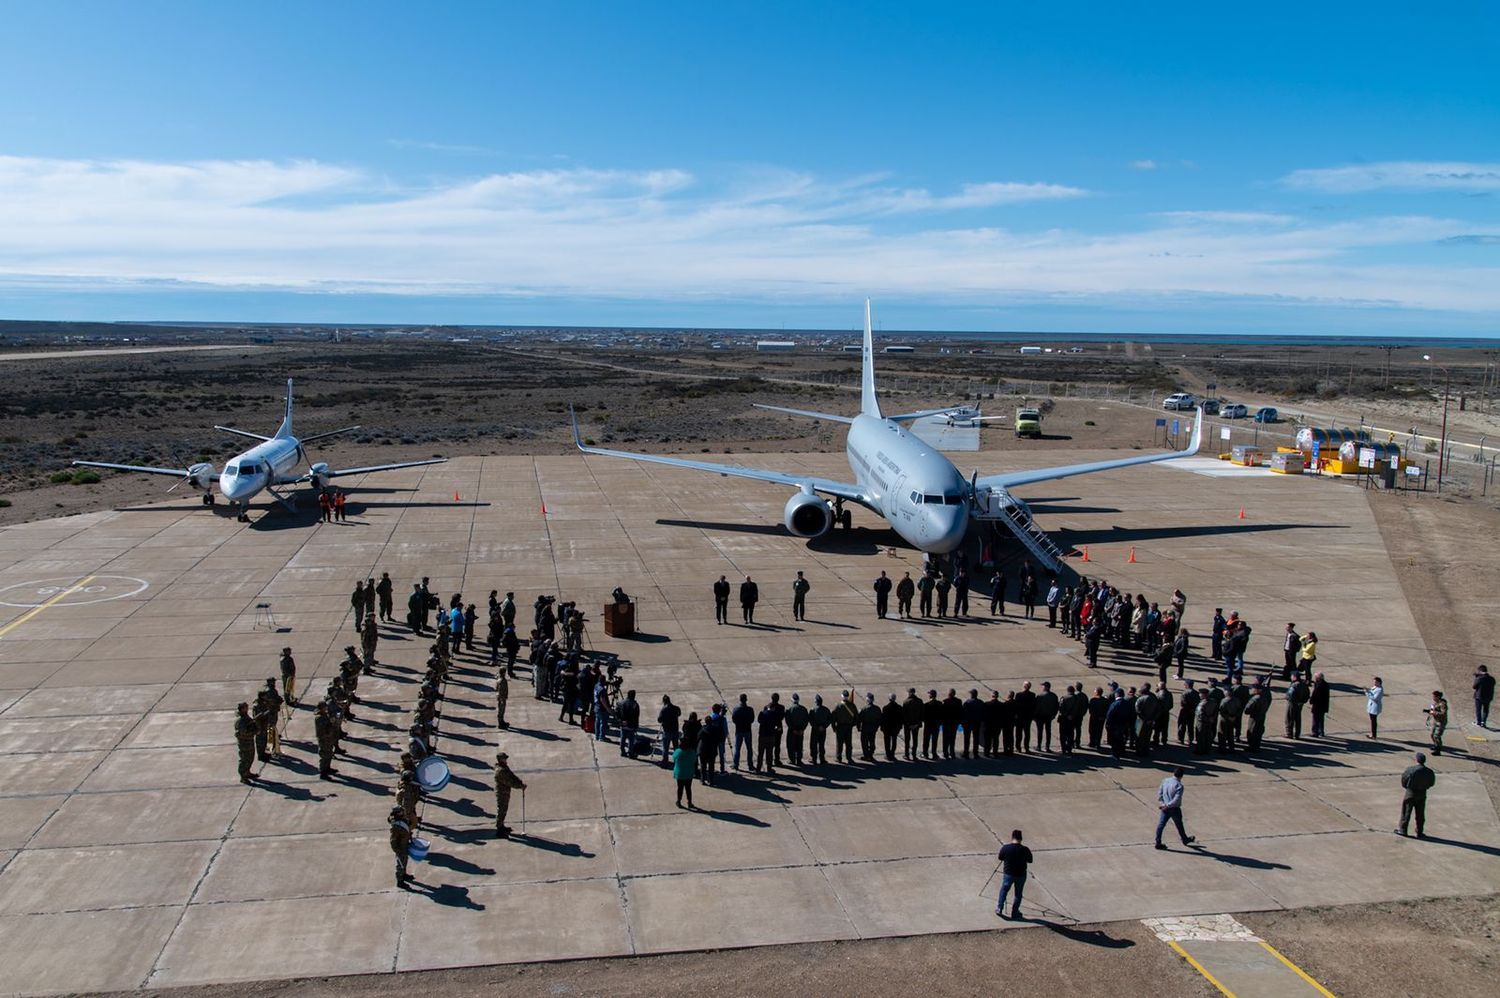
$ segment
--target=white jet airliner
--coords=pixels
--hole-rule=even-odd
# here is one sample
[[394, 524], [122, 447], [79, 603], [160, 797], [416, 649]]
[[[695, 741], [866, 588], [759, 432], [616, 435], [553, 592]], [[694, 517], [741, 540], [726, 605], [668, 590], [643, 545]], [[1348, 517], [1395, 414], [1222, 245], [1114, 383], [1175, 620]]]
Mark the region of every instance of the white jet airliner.
[[[185, 483], [202, 492], [204, 505], [214, 505], [213, 488], [216, 482], [219, 492], [238, 512], [238, 520], [247, 520], [248, 503], [264, 490], [291, 509], [293, 502], [276, 491], [277, 487], [310, 482], [319, 491], [327, 488], [331, 480], [339, 477], [442, 463], [446, 458], [439, 458], [345, 469], [332, 469], [326, 463], [310, 461], [304, 448], [306, 444], [357, 429], [357, 425], [299, 438], [293, 432], [293, 380], [288, 378], [284, 418], [274, 436], [266, 436], [225, 426], [213, 426], [217, 430], [257, 440], [258, 444], [230, 459], [218, 473], [210, 463], [198, 463], [184, 469], [163, 468], [88, 461], [72, 461], [74, 465], [170, 476], [182, 479], [169, 492]], [[305, 460], [309, 466], [308, 471], [299, 474], [296, 469]]]
[[792, 534], [810, 539], [827, 533], [837, 523], [850, 524], [844, 502], [856, 503], [883, 517], [902, 538], [919, 550], [936, 555], [950, 554], [962, 544], [973, 521], [1003, 524], [1042, 562], [1055, 570], [1064, 552], [1037, 527], [1026, 504], [1009, 492], [1011, 488], [1084, 474], [1184, 458], [1197, 453], [1202, 439], [1202, 412], [1197, 415], [1189, 446], [1181, 451], [998, 474], [966, 480], [952, 462], [901, 424], [921, 417], [949, 412], [951, 408], [883, 416], [875, 390], [870, 304], [867, 299], [862, 354], [862, 401], [860, 414], [852, 417], [765, 405], [756, 407], [847, 424], [846, 454], [856, 482], [850, 484], [801, 473], [766, 470], [584, 445], [574, 415], [573, 426], [576, 447], [585, 453], [648, 462], [780, 484], [797, 489], [784, 508], [784, 524]]

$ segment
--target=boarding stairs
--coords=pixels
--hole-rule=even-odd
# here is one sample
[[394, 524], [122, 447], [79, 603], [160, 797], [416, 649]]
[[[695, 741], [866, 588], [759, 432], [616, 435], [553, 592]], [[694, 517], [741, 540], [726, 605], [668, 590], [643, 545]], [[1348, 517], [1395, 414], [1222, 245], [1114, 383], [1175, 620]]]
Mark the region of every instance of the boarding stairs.
[[972, 493], [971, 513], [977, 521], [1005, 527], [1049, 572], [1061, 572], [1062, 560], [1067, 554], [1036, 522], [1025, 505], [1017, 502], [1004, 491], [976, 488]]

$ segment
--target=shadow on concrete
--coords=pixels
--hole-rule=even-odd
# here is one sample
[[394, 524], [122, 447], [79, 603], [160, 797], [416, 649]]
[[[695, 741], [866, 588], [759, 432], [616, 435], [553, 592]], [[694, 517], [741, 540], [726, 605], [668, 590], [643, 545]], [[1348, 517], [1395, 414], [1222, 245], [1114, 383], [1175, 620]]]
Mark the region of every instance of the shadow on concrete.
[[1117, 526], [1088, 530], [1073, 530], [1065, 528], [1053, 532], [1053, 538], [1065, 549], [1112, 543], [1137, 543], [1154, 540], [1166, 540], [1304, 529], [1308, 530], [1349, 529], [1345, 524], [1286, 523], [1232, 523], [1217, 525], [1193, 526], [1165, 526], [1126, 528]]
[[696, 809], [699, 813], [711, 818], [729, 823], [759, 828], [770, 828], [769, 823], [745, 814], [737, 812], [717, 810], [701, 807]]
[[561, 735], [548, 731], [529, 729], [510, 724], [505, 730], [508, 734], [528, 737], [543, 741], [572, 741], [571, 737]]
[[510, 836], [510, 840], [519, 844], [569, 857], [580, 858], [593, 858], [596, 854], [583, 850], [578, 844], [569, 842], [562, 842], [531, 834], [524, 832], [513, 832]]
[[445, 869], [460, 873], [475, 875], [490, 875], [496, 872], [493, 868], [484, 867], [447, 854], [435, 852], [428, 852], [427, 863], [432, 867]]
[[1293, 868], [1286, 864], [1215, 851], [1198, 842], [1192, 845], [1171, 850], [1188, 855], [1195, 855], [1216, 860], [1231, 866], [1256, 870], [1288, 870]]
[[1046, 918], [1028, 918], [1023, 916], [1019, 921], [1026, 921], [1040, 926], [1067, 940], [1085, 945], [1108, 949], [1129, 949], [1136, 945], [1133, 940], [1114, 937], [1099, 929], [1081, 929]]
[[[869, 556], [893, 547], [906, 548], [906, 542], [890, 527], [875, 528], [855, 527], [849, 530], [833, 529], [819, 537], [809, 539], [807, 545], [810, 550], [822, 553]], [[780, 524], [755, 524], [664, 518], [658, 518], [656, 524], [705, 530], [772, 536], [793, 536]]]
[[1418, 841], [1422, 841], [1464, 849], [1490, 856], [1500, 856], [1500, 848], [1476, 843], [1450, 839], [1426, 834]]
[[413, 892], [424, 894], [436, 903], [444, 906], [463, 908], [476, 911], [486, 910], [486, 906], [473, 900], [470, 896], [468, 888], [447, 884], [430, 887], [414, 879], [410, 885]]

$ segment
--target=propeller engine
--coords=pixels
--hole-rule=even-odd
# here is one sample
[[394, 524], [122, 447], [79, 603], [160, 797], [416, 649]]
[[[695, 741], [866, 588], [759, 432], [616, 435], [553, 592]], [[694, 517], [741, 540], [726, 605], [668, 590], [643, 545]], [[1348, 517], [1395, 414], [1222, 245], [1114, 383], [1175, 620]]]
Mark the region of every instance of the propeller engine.
[[828, 502], [815, 495], [800, 492], [789, 498], [784, 511], [784, 523], [789, 532], [799, 537], [810, 538], [821, 536], [830, 530], [834, 522], [834, 511]]
[[172, 492], [182, 485], [187, 484], [197, 491], [205, 493], [211, 492], [215, 472], [212, 464], [205, 462], [199, 462], [188, 467], [186, 478], [172, 485], [167, 491]]
[[326, 462], [311, 464], [309, 469], [312, 483], [316, 489], [320, 492], [328, 488], [331, 481], [331, 468]]
[[211, 490], [213, 484], [214, 468], [212, 464], [205, 462], [201, 462], [189, 466], [187, 480], [196, 491], [207, 492]]

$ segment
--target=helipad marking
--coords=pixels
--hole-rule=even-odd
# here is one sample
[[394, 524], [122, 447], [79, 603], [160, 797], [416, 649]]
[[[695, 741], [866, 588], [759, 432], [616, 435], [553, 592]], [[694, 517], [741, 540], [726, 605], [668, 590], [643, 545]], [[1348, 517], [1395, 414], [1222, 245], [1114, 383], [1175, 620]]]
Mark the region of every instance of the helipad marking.
[[[16, 583], [0, 589], [0, 606], [34, 609], [50, 604], [59, 599], [80, 593], [96, 598], [69, 600], [64, 604], [69, 606], [86, 605], [131, 597], [149, 588], [149, 583], [141, 578], [113, 575], [91, 575], [86, 579], [74, 582], [74, 577], [60, 577]], [[27, 591], [24, 596], [33, 598], [27, 602], [18, 602], [4, 598], [8, 594], [20, 595], [19, 591]], [[111, 593], [112, 583], [126, 583], [119, 592]]]
[[97, 577], [89, 576], [73, 586], [58, 593], [43, 603], [34, 607], [18, 618], [0, 628], [0, 638], [50, 607], [58, 603], [71, 594], [84, 588]]

